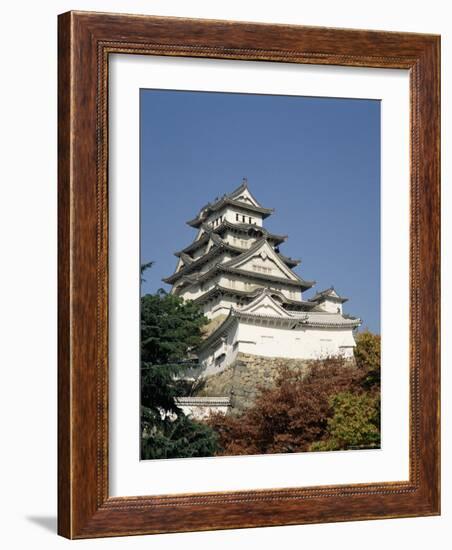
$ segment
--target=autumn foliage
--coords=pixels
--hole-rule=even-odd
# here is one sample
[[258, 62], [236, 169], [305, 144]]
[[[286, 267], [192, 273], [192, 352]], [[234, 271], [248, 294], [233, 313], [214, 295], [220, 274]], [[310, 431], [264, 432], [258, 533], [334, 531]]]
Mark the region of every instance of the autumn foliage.
[[218, 434], [220, 450], [217, 455], [234, 455], [301, 452], [312, 450], [329, 450], [378, 447], [380, 439], [379, 372], [380, 364], [379, 337], [365, 331], [357, 336], [357, 358], [355, 367], [338, 358], [330, 358], [312, 363], [305, 374], [285, 369], [281, 370], [274, 386], [270, 388], [261, 388], [253, 406], [239, 415], [212, 415], [207, 422]]

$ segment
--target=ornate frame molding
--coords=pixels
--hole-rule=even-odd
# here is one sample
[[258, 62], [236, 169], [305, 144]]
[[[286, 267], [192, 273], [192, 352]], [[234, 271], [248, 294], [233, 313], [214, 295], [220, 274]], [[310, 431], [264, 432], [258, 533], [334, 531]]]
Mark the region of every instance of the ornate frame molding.
[[[60, 535], [75, 538], [307, 523], [439, 514], [440, 483], [439, 442], [439, 266], [440, 149], [439, 144], [439, 36], [353, 30], [81, 12], [69, 12], [59, 16], [59, 176], [59, 439], [59, 493], [58, 528]], [[109, 54], [130, 54], [202, 57], [296, 63], [408, 69], [410, 73], [411, 128], [410, 325], [410, 480], [402, 482], [141, 497], [108, 497], [108, 64]]]

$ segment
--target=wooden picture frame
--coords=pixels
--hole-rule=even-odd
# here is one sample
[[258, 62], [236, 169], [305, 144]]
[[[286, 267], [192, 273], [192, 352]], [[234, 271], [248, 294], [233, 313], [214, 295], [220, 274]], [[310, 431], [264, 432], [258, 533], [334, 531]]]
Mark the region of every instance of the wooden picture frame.
[[[432, 515], [440, 514], [440, 435], [439, 412], [440, 376], [439, 372], [440, 326], [440, 181], [439, 107], [440, 37], [432, 35], [340, 29], [81, 12], [69, 12], [59, 16], [58, 189], [59, 226], [58, 265], [59, 316], [58, 321], [58, 455], [58, 532], [65, 537], [77, 538], [297, 524]], [[409, 69], [410, 77], [411, 133], [410, 234], [410, 481], [246, 491], [137, 497], [109, 497], [108, 488], [108, 61], [111, 53], [197, 57], [348, 66]]]

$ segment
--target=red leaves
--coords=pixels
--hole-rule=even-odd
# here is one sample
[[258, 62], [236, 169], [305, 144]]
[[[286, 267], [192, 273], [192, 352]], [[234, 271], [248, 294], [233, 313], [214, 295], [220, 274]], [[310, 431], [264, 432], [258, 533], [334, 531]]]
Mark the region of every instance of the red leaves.
[[313, 364], [306, 375], [285, 368], [281, 369], [275, 384], [272, 388], [261, 389], [252, 407], [238, 416], [212, 415], [207, 422], [218, 433], [222, 450], [219, 455], [231, 455], [280, 453], [308, 451], [313, 442], [321, 440], [326, 434], [328, 418], [332, 416], [330, 397], [341, 392], [361, 392], [363, 379], [366, 375], [366, 371], [347, 364], [341, 359], [331, 358]]

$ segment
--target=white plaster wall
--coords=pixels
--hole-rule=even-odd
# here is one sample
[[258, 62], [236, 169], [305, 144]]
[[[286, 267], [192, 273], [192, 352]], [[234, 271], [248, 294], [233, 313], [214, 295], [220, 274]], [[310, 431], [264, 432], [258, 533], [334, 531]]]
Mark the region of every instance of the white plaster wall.
[[216, 413], [227, 414], [229, 406], [225, 405], [209, 406], [185, 405], [179, 405], [185, 415], [197, 419], [204, 419], [209, 417], [212, 413]]
[[246, 249], [249, 249], [256, 242], [256, 238], [250, 236], [246, 234], [231, 234], [229, 231], [226, 237], [227, 242], [234, 246]]
[[207, 306], [205, 310], [205, 315], [212, 319], [221, 314], [228, 315], [230, 311], [231, 307], [237, 308], [235, 301], [232, 298], [223, 296], [224, 297], [218, 297], [214, 303], [210, 302]]
[[346, 357], [352, 357], [355, 344], [352, 329], [323, 329], [307, 328], [291, 330], [285, 328], [269, 327], [240, 323], [237, 338], [239, 343], [238, 348], [240, 352], [264, 356], [309, 359], [317, 359], [331, 355], [342, 355]]
[[[320, 359], [332, 356], [353, 357], [353, 350], [355, 343], [352, 329], [326, 329], [304, 328], [292, 330], [285, 328], [258, 326], [241, 322], [231, 328], [223, 341], [219, 341], [215, 349], [208, 349], [199, 354], [199, 361], [202, 367], [199, 373], [203, 376], [209, 376], [221, 372], [234, 361], [239, 352], [249, 354], [270, 357], [280, 357], [294, 359]], [[217, 362], [216, 358], [224, 354], [221, 364]]]
[[212, 225], [213, 226], [211, 227], [216, 227], [222, 222], [218, 221], [217, 225], [214, 225], [213, 225], [215, 221], [216, 220], [222, 217], [225, 218], [228, 209], [227, 208], [223, 208], [214, 212], [207, 218], [206, 222], [208, 225]]
[[326, 300], [319, 304], [320, 308], [325, 311], [334, 313], [338, 312], [342, 314], [342, 305], [341, 303], [326, 299]]
[[[249, 219], [251, 216], [251, 223], [262, 227], [262, 217], [257, 214], [252, 214], [243, 211], [237, 208], [227, 207], [213, 213], [207, 218], [206, 223], [213, 224], [215, 220], [221, 217], [232, 223], [250, 223]], [[236, 219], [236, 214], [240, 215], [239, 216], [239, 220]], [[245, 216], [245, 222], [243, 222], [243, 216]]]
[[283, 295], [290, 299], [301, 299], [301, 292], [297, 289], [294, 287], [290, 285], [286, 285], [286, 286], [280, 283], [274, 282], [272, 280], [271, 285], [261, 285], [268, 287], [268, 288], [280, 291]]
[[[209, 376], [220, 372], [223, 370], [234, 361], [239, 350], [239, 346], [234, 345], [237, 339], [238, 329], [238, 323], [233, 324], [225, 337], [225, 342], [219, 342], [215, 349], [207, 349], [199, 353], [199, 363], [203, 366], [202, 375]], [[226, 355], [220, 365], [215, 363], [215, 359], [223, 353]]]
[[202, 293], [198, 284], [189, 287], [185, 290], [180, 293], [180, 296], [185, 300], [193, 300], [203, 294], [203, 291]]
[[[270, 288], [281, 292], [289, 299], [302, 300], [302, 294], [299, 289], [290, 285], [285, 285], [282, 283], [272, 281], [270, 284], [262, 279], [262, 282], [254, 281], [248, 281], [229, 276], [225, 274], [221, 274], [216, 281], [222, 286], [250, 292], [255, 290], [258, 288]], [[250, 271], [250, 277], [254, 272]], [[235, 286], [232, 285], [234, 281]]]
[[[261, 215], [254, 213], [252, 214], [243, 212], [240, 209], [228, 208], [225, 214], [226, 219], [232, 223], [245, 223], [249, 223], [249, 219], [251, 216], [251, 224], [258, 225], [256, 226], [262, 227], [263, 223]], [[237, 222], [236, 215], [237, 214], [239, 215], [239, 219]], [[243, 216], [245, 216], [245, 222], [243, 220]]]

